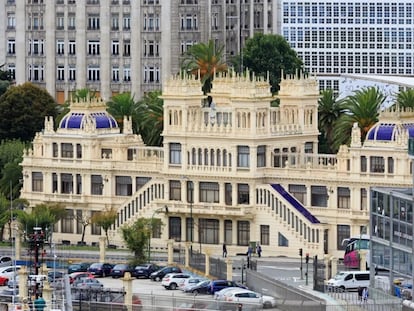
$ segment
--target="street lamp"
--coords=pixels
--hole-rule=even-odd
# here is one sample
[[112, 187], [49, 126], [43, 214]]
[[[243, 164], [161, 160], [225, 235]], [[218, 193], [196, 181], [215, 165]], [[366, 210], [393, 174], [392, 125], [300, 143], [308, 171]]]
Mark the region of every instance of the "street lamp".
[[148, 242], [148, 259], [150, 263], [151, 261], [151, 240], [153, 233], [153, 221], [155, 214], [165, 212], [163, 213], [168, 214], [168, 206], [164, 206], [164, 207], [159, 208], [154, 211], [151, 218], [150, 227], [150, 234]]

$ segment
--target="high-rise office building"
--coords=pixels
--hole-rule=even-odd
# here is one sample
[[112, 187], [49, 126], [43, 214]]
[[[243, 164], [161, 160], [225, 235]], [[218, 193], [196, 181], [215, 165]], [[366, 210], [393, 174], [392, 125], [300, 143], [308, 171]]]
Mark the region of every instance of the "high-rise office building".
[[17, 83], [31, 81], [44, 87], [61, 103], [68, 98], [71, 91], [83, 88], [95, 90], [106, 100], [114, 94], [129, 91], [138, 98], [146, 92], [161, 88], [162, 81], [179, 71], [183, 56], [191, 45], [212, 39], [218, 44], [224, 44], [226, 60], [241, 54], [245, 41], [257, 32], [283, 35], [303, 60], [306, 70], [319, 76], [320, 88], [340, 89], [340, 74], [403, 75], [413, 75], [413, 3], [408, 0], [389, 2], [382, 0], [349, 1], [345, 2], [321, 0], [299, 2], [295, 0], [121, 0], [21, 0], [0, 0], [0, 34], [5, 38], [0, 48], [0, 64], [5, 64], [5, 69], [9, 70]]

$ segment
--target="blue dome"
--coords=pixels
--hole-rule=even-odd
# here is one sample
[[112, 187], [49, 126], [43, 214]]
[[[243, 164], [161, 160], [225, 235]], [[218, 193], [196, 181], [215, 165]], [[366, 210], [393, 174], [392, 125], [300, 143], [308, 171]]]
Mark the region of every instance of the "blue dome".
[[402, 131], [408, 130], [409, 137], [414, 137], [414, 123], [405, 123], [401, 124], [389, 123], [378, 123], [370, 129], [367, 135], [367, 140], [372, 141], [396, 141], [396, 136], [402, 133]]
[[75, 113], [70, 113], [65, 116], [60, 123], [60, 128], [69, 129], [83, 129], [87, 120], [94, 120], [96, 125], [96, 129], [100, 129], [117, 128], [118, 126], [116, 120], [111, 116], [105, 112], [93, 112], [89, 113], [77, 112], [73, 112]]

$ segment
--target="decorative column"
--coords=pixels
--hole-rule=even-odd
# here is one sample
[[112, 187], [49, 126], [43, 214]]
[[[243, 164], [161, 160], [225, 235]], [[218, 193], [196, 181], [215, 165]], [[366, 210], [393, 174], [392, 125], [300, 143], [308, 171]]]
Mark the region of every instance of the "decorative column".
[[227, 267], [226, 272], [227, 276], [227, 280], [233, 280], [232, 271], [233, 273], [233, 261], [232, 259], [227, 257], [226, 260]]
[[125, 291], [124, 301], [124, 305], [126, 306], [128, 311], [132, 311], [132, 284], [133, 278], [132, 280], [130, 272], [126, 272], [122, 280], [123, 280], [123, 284]]
[[100, 237], [99, 238], [99, 253], [100, 257], [99, 261], [102, 263], [106, 262], [105, 261], [106, 251], [105, 245], [106, 241], [106, 237], [102, 236]]
[[173, 264], [173, 246], [174, 240], [170, 239], [167, 243], [168, 247], [167, 254], [168, 252], [168, 261], [167, 261], [169, 265]]
[[328, 255], [326, 255], [322, 258], [324, 258], [324, 263], [325, 269], [324, 273], [325, 277], [325, 280], [327, 280], [331, 278], [330, 272], [331, 272], [329, 268], [330, 265], [329, 265], [331, 261], [331, 257]]
[[48, 270], [46, 262], [45, 264], [44, 262], [41, 266], [40, 271], [39, 271], [41, 275], [46, 275], [48, 274]]
[[210, 257], [211, 251], [208, 247], [206, 250], [206, 247], [204, 252], [205, 254], [205, 276], [208, 277], [210, 276]]
[[337, 273], [337, 258], [333, 256], [331, 258], [330, 256], [331, 266], [331, 276], [335, 276]]
[[52, 300], [53, 288], [52, 288], [47, 280], [45, 280], [43, 284], [42, 295], [42, 296], [46, 303], [46, 307], [45, 307], [44, 311], [50, 311], [52, 308]]
[[14, 238], [15, 246], [15, 260], [20, 260], [21, 258], [21, 239], [20, 232], [17, 227], [13, 227], [14, 233], [15, 240]]
[[360, 270], [362, 271], [366, 271], [367, 267], [366, 266], [367, 250], [359, 250], [359, 257], [360, 261], [359, 262], [360, 266]]
[[190, 266], [189, 262], [190, 256], [190, 250], [191, 242], [185, 242], [185, 267], [189, 267]]
[[29, 273], [26, 266], [22, 266], [18, 271], [19, 281], [19, 297], [20, 301], [24, 301], [27, 297], [28, 289], [27, 285], [28, 281], [28, 275]]

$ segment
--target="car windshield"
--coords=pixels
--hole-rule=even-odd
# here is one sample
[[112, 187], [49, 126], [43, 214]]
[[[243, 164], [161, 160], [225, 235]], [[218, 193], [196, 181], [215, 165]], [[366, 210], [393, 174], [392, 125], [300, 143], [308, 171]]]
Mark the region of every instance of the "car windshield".
[[336, 280], [342, 280], [344, 277], [344, 273], [339, 273], [333, 278]]

